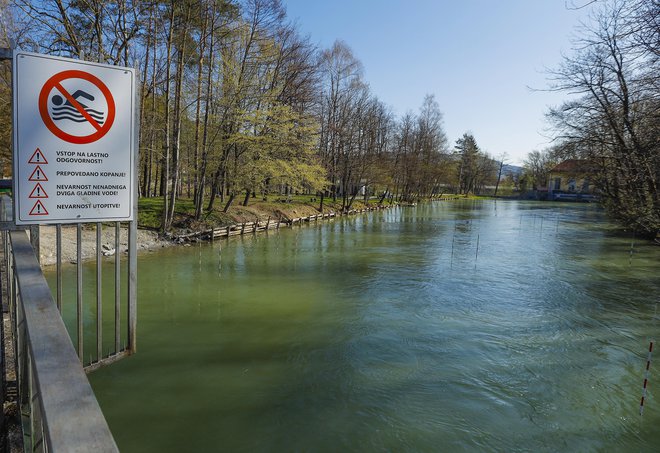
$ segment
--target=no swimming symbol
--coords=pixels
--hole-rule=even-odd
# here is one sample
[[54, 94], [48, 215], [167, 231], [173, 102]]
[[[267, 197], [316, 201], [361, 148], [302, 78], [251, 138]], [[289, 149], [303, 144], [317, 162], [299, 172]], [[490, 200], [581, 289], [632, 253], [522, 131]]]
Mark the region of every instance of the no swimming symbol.
[[[115, 104], [112, 94], [105, 84], [97, 77], [87, 72], [78, 70], [68, 70], [57, 73], [48, 79], [42, 88], [39, 97], [39, 112], [44, 123], [55, 136], [65, 141], [76, 144], [85, 144], [94, 142], [105, 136], [112, 126], [115, 118]], [[97, 104], [104, 104], [105, 108], [93, 108], [88, 105], [91, 101]], [[72, 129], [65, 126], [66, 122], [79, 125]], [[84, 86], [85, 89], [70, 89], [77, 86]], [[67, 85], [68, 89], [63, 84]]]
[[81, 111], [68, 100], [68, 96], [66, 102], [61, 96], [57, 94], [51, 97], [52, 104], [54, 105], [51, 110], [52, 112], [52, 118], [54, 121], [67, 120], [80, 123], [89, 120], [85, 117], [82, 112], [88, 113], [91, 118], [89, 122], [96, 121], [92, 125], [98, 130], [104, 121], [104, 112], [90, 108], [81, 102], [80, 97], [94, 102], [94, 96], [82, 90], [78, 90], [70, 96], [79, 103], [83, 110]]

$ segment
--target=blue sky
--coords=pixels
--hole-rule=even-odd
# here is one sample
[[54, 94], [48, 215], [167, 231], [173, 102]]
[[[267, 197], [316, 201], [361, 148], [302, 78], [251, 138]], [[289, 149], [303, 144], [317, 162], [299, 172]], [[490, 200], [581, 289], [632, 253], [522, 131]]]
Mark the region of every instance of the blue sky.
[[444, 115], [445, 130], [452, 145], [465, 132], [471, 132], [482, 149], [494, 156], [507, 152], [507, 163], [520, 164], [528, 152], [549, 147], [547, 124], [543, 118], [548, 106], [559, 104], [563, 98], [562, 94], [534, 91], [529, 88], [544, 89], [548, 84], [545, 68], [554, 67], [560, 62], [562, 52], [571, 53], [570, 38], [580, 20], [585, 20], [590, 8], [575, 9], [567, 8], [580, 0], [323, 0], [283, 0], [290, 18], [296, 21], [302, 34], [310, 36], [312, 42], [323, 48], [330, 47], [336, 39], [345, 41], [364, 66], [366, 79], [375, 94], [399, 115], [409, 110], [417, 112], [426, 93], [434, 94]]

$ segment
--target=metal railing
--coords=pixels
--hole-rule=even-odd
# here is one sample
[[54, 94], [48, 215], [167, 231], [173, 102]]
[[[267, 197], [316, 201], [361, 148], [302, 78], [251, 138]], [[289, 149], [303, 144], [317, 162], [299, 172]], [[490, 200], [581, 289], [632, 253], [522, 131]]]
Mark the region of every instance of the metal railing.
[[24, 444], [26, 451], [66, 452], [73, 451], [118, 451], [117, 447], [59, 313], [25, 231], [13, 231], [9, 233], [9, 254], [12, 286], [8, 288], [10, 295], [10, 309], [15, 318], [15, 330], [17, 373], [21, 414], [23, 418]]
[[[114, 238], [113, 258], [114, 262], [111, 270], [114, 274], [113, 285], [108, 288], [103, 288], [103, 241], [102, 236], [103, 224], [95, 223], [96, 234], [95, 255], [96, 260], [95, 285], [95, 293], [83, 292], [84, 268], [82, 251], [83, 247], [83, 224], [76, 224], [75, 293], [76, 312], [75, 317], [75, 326], [71, 326], [71, 335], [76, 338], [76, 349], [80, 360], [88, 372], [110, 364], [136, 352], [136, 335], [137, 263], [136, 222], [130, 222], [128, 230], [128, 250], [126, 280], [122, 282], [122, 258], [120, 238], [121, 234], [121, 222], [113, 222]], [[62, 289], [66, 286], [63, 281], [62, 225], [57, 224], [56, 229], [56, 268], [55, 272], [56, 284], [56, 304], [61, 313], [65, 300]], [[113, 310], [110, 335], [104, 336], [103, 304], [113, 304]], [[94, 328], [94, 332], [90, 332], [84, 318], [85, 305], [96, 312], [96, 319], [90, 323]], [[88, 341], [95, 342], [95, 345], [84, 344], [86, 336]], [[104, 291], [110, 292], [110, 297], [104, 297]], [[122, 303], [122, 290], [127, 301]], [[110, 344], [104, 340], [111, 338]]]
[[24, 451], [61, 452], [80, 451], [113, 452], [118, 451], [117, 447], [88, 380], [78, 354], [74, 347], [42, 271], [37, 256], [26, 231], [11, 226], [12, 222], [8, 218], [10, 211], [10, 201], [4, 196], [0, 208], [0, 221], [5, 229], [2, 233], [6, 268], [6, 275], [2, 282], [7, 292], [15, 350], [15, 358], [19, 405], [23, 432]]

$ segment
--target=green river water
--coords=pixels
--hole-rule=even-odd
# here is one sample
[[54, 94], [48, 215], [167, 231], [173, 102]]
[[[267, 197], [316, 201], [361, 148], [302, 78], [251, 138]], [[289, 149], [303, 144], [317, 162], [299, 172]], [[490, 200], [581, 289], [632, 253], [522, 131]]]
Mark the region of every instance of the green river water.
[[[187, 247], [176, 247], [139, 255], [138, 354], [90, 374], [91, 383], [122, 452], [288, 451], [502, 451], [622, 451], [660, 452], [660, 352], [650, 370], [649, 394], [641, 418], [639, 407], [649, 342], [660, 330], [653, 318], [660, 295], [660, 248], [637, 240], [631, 257], [631, 238], [617, 235], [598, 207], [591, 205], [498, 201], [464, 201], [431, 203]], [[86, 265], [86, 291], [93, 291], [95, 264]], [[75, 278], [75, 269], [67, 266], [64, 279]], [[86, 308], [90, 324], [96, 318], [91, 306]]]

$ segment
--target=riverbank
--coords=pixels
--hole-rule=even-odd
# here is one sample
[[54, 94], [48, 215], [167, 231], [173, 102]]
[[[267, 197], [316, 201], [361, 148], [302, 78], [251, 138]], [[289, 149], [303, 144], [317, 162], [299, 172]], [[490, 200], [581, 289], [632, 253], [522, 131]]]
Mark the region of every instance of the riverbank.
[[[43, 266], [56, 265], [56, 228], [52, 226], [40, 226], [40, 261]], [[75, 263], [77, 259], [77, 229], [75, 225], [64, 225], [62, 229], [62, 263]], [[172, 245], [173, 243], [160, 237], [156, 232], [139, 228], [137, 240], [138, 252], [163, 248]], [[96, 227], [90, 223], [83, 228], [81, 241], [82, 247], [81, 253], [83, 262], [96, 258]], [[101, 243], [103, 252], [105, 256], [115, 255], [115, 226], [103, 225], [102, 230], [102, 238]], [[128, 231], [125, 227], [120, 232], [120, 253], [126, 253], [128, 248]]]
[[[379, 204], [362, 200], [356, 200], [349, 211], [342, 212], [340, 203], [325, 200], [322, 212], [319, 198], [297, 196], [283, 199], [253, 201], [249, 206], [233, 206], [226, 214], [218, 209], [205, 214], [202, 220], [194, 220], [192, 200], [181, 199], [178, 203], [172, 230], [166, 236], [160, 236], [157, 232], [162, 212], [162, 199], [141, 199], [139, 203], [139, 225], [137, 242], [138, 252], [148, 251], [192, 241], [206, 240], [262, 231], [322, 220], [326, 220], [345, 215], [352, 215], [399, 206], [406, 206], [406, 204], [392, 203]], [[56, 228], [52, 226], [40, 226], [41, 265], [46, 266], [56, 265]], [[76, 263], [77, 259], [77, 229], [75, 225], [64, 225], [62, 229], [62, 262]], [[86, 224], [82, 230], [81, 242], [82, 246], [81, 255], [83, 262], [96, 258], [96, 224]], [[103, 224], [101, 239], [102, 252], [106, 256], [110, 256], [117, 252], [115, 248], [115, 227]], [[119, 253], [126, 253], [128, 248], [128, 231], [123, 227], [120, 231], [120, 242]], [[443, 201], [464, 198], [453, 195], [434, 199]]]
[[[202, 220], [195, 220], [192, 200], [182, 199], [178, 201], [172, 231], [165, 236], [159, 235], [158, 231], [163, 208], [162, 199], [146, 198], [139, 201], [138, 210], [138, 231], [137, 244], [138, 252], [154, 250], [181, 243], [180, 237], [197, 236], [195, 233], [212, 229], [232, 227], [250, 222], [264, 222], [268, 219], [287, 221], [298, 216], [309, 216], [320, 212], [311, 206], [313, 198], [307, 203], [290, 200], [285, 203], [258, 201], [247, 207], [234, 205], [227, 214], [218, 209], [206, 213]], [[52, 226], [40, 226], [40, 257], [42, 266], [56, 265], [56, 228]], [[74, 263], [77, 259], [77, 229], [75, 225], [63, 225], [62, 230], [62, 262]], [[83, 261], [93, 260], [96, 256], [96, 224], [85, 224], [82, 230], [81, 245], [81, 256]], [[102, 230], [101, 247], [105, 256], [110, 256], [117, 252], [115, 248], [115, 226], [103, 225]], [[128, 248], [128, 231], [123, 227], [120, 231], [120, 242], [119, 253], [126, 253]]]

